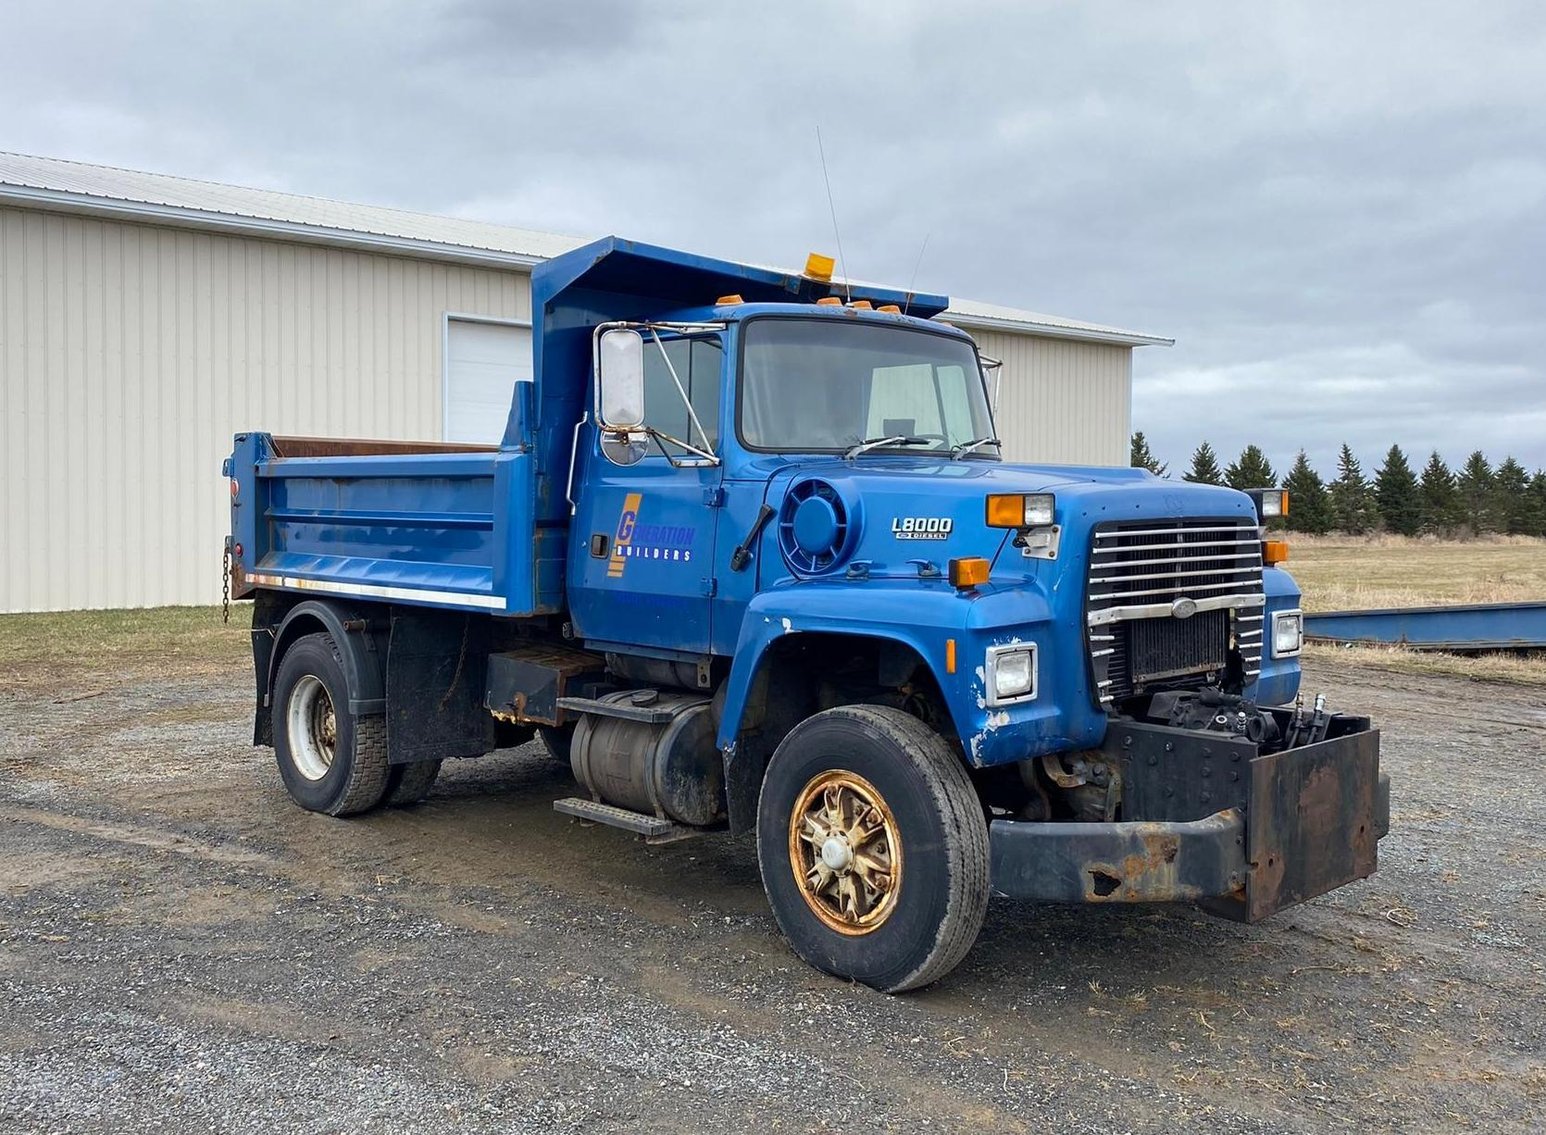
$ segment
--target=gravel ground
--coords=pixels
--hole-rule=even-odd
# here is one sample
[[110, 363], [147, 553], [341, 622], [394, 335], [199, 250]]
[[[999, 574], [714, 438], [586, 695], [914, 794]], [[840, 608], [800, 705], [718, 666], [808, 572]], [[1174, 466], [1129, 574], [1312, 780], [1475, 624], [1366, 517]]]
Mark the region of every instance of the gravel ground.
[[1249, 928], [1179, 909], [1078, 909], [995, 903], [977, 947], [955, 974], [926, 992], [894, 999], [829, 979], [803, 966], [778, 939], [747, 842], [715, 837], [656, 848], [555, 815], [549, 802], [570, 790], [567, 774], [529, 747], [450, 766], [424, 806], [340, 822], [301, 812], [285, 799], [269, 751], [248, 747], [249, 674], [235, 665], [177, 675], [150, 664], [108, 678], [31, 676], [0, 689], [0, 1128], [9, 1131], [672, 1131], [734, 1125], [747, 1130], [1261, 1131], [1543, 1130], [1546, 1121], [1546, 708], [1540, 692], [1439, 678], [1403, 678], [1317, 664], [1306, 685], [1378, 718], [1396, 796], [1378, 876]]

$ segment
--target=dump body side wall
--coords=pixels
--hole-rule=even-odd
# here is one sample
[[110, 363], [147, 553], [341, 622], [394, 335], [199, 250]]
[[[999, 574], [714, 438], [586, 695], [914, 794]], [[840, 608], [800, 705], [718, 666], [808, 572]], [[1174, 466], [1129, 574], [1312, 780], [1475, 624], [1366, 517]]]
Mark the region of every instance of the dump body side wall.
[[552, 567], [552, 541], [535, 538], [531, 510], [535, 455], [512, 450], [301, 457], [284, 457], [269, 434], [240, 435], [229, 473], [233, 479], [232, 522], [235, 560], [247, 585], [515, 615], [530, 615], [558, 609], [562, 602], [561, 571]]

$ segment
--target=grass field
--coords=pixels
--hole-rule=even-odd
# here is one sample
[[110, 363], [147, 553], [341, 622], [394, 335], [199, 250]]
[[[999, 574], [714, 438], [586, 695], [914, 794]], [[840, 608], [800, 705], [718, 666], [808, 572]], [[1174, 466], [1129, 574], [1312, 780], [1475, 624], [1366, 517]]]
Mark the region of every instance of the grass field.
[[176, 607], [148, 609], [0, 615], [0, 686], [24, 684], [53, 676], [112, 675], [119, 667], [132, 667], [152, 659], [160, 671], [170, 676], [227, 667], [247, 657], [251, 604], [232, 604], [230, 624], [223, 623], [217, 607]]
[[1313, 537], [1289, 534], [1290, 558], [1287, 567], [1302, 587], [1306, 611], [1358, 610], [1397, 606], [1546, 600], [1546, 541], [1522, 537], [1464, 542], [1454, 542], [1396, 537]]
[[[1302, 588], [1304, 609], [1309, 612], [1465, 603], [1546, 601], [1546, 540], [1517, 537], [1461, 542], [1395, 537], [1311, 537], [1291, 534], [1288, 568]], [[1466, 657], [1430, 652], [1415, 652], [1393, 647], [1346, 648], [1312, 644], [1306, 647], [1306, 657], [1351, 662], [1396, 673], [1437, 674], [1546, 686], [1546, 655], [1495, 654]]]

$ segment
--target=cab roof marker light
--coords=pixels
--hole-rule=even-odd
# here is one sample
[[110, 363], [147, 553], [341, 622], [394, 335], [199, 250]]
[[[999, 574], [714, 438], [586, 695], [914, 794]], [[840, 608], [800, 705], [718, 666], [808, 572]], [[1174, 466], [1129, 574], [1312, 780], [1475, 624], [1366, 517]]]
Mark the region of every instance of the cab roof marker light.
[[901, 309], [899, 305], [895, 304], [883, 304], [875, 309], [879, 312], [889, 314], [901, 314]]
[[842, 302], [841, 298], [836, 296], [827, 296], [816, 300], [817, 305], [822, 306], [841, 306]]
[[735, 293], [720, 296], [716, 301], [716, 306], [725, 306], [738, 305], [744, 303], [743, 297], [739, 294]]
[[859, 300], [851, 301], [848, 306], [857, 310], [873, 310], [873, 306], [869, 300]]

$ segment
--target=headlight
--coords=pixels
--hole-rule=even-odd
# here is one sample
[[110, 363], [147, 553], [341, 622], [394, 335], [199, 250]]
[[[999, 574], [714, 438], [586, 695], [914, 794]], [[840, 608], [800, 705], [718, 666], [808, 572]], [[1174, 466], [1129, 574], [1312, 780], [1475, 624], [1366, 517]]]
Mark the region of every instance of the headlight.
[[1285, 517], [1289, 516], [1289, 494], [1286, 490], [1275, 488], [1261, 488], [1247, 490], [1256, 507], [1259, 522], [1264, 523], [1268, 519]]
[[1300, 609], [1275, 613], [1272, 617], [1272, 656], [1276, 658], [1296, 656], [1300, 653], [1303, 643], [1303, 617]]
[[987, 652], [985, 671], [988, 705], [1000, 705], [1033, 699], [1036, 695], [1037, 672], [1035, 643], [990, 647]]
[[1010, 528], [1028, 528], [1049, 527], [1055, 523], [1055, 494], [1047, 493], [1031, 494], [991, 494], [986, 499], [986, 523], [989, 527]]

